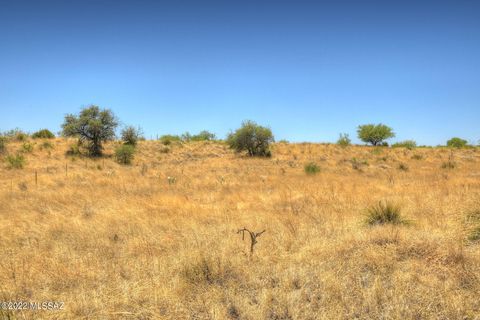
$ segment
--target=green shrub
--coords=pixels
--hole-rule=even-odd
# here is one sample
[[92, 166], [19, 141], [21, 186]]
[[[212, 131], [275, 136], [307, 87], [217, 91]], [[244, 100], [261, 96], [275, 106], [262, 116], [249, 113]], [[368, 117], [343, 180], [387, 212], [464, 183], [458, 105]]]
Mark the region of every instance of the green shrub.
[[351, 139], [350, 139], [348, 134], [344, 133], [345, 134], [340, 134], [338, 141], [337, 139], [337, 144], [340, 146], [345, 147], [349, 146], [351, 143]]
[[271, 153], [269, 149], [270, 143], [274, 142], [274, 138], [271, 129], [259, 125], [252, 121], [244, 121], [241, 127], [234, 132], [228, 135], [227, 140], [228, 145], [237, 152], [241, 152], [246, 151], [249, 156], [259, 156], [270, 157]]
[[375, 124], [368, 124], [366, 125], [362, 125], [358, 127], [357, 131], [359, 139], [364, 142], [369, 143], [375, 146], [379, 145], [388, 146], [384, 140], [395, 137], [395, 134], [391, 128], [385, 125], [381, 124], [373, 125]]
[[393, 148], [406, 148], [410, 150], [411, 150], [417, 147], [417, 143], [413, 140], [404, 140], [406, 141], [397, 142], [393, 144], [392, 145]]
[[179, 142], [182, 140], [180, 136], [176, 135], [172, 135], [166, 134], [168, 135], [164, 135], [159, 138], [160, 142], [165, 145], [170, 145], [174, 142]]
[[320, 167], [315, 163], [314, 162], [310, 162], [304, 166], [304, 169], [305, 173], [310, 174], [308, 175], [313, 175], [319, 172], [320, 171]]
[[136, 146], [137, 143], [143, 136], [141, 128], [136, 128], [132, 126], [127, 126], [122, 130], [121, 134], [121, 138], [125, 144], [129, 145]]
[[367, 214], [366, 223], [370, 225], [396, 224], [402, 224], [406, 222], [401, 215], [401, 209], [400, 207], [389, 202], [380, 201], [379, 203], [367, 209]]
[[121, 164], [126, 164], [124, 165], [130, 164], [134, 158], [135, 149], [132, 145], [124, 144], [126, 145], [121, 145], [116, 148], [115, 151], [115, 157], [117, 162]]
[[30, 153], [32, 152], [34, 147], [32, 143], [26, 142], [25, 141], [22, 145], [22, 147], [21, 152], [26, 153]]
[[13, 155], [9, 155], [6, 157], [6, 161], [10, 168], [18, 169], [22, 169], [24, 167], [25, 163], [25, 159], [23, 155], [18, 153], [19, 154]]
[[42, 129], [32, 134], [32, 138], [36, 139], [40, 138], [45, 139], [50, 139], [55, 138], [55, 136], [50, 130], [46, 129]]
[[462, 148], [466, 147], [468, 143], [466, 140], [456, 137], [453, 138], [447, 141], [447, 146], [453, 148]]

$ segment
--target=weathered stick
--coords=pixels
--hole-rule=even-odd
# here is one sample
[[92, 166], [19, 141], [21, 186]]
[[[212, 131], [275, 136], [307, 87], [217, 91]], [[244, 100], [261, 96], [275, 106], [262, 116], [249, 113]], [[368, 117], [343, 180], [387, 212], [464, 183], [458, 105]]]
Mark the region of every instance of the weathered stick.
[[251, 243], [250, 248], [250, 254], [253, 255], [254, 249], [254, 247], [257, 242], [257, 237], [261, 236], [266, 230], [264, 230], [260, 232], [253, 232], [244, 227], [243, 229], [239, 229], [236, 234], [241, 233], [242, 233], [242, 240], [244, 240], [245, 232], [248, 232], [250, 236]]

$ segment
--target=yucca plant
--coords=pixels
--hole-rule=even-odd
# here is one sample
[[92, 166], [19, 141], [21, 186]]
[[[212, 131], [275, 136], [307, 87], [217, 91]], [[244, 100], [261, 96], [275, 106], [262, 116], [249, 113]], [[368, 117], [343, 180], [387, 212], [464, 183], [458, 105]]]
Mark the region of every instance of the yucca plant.
[[402, 218], [401, 213], [401, 208], [397, 205], [390, 202], [384, 201], [380, 201], [379, 203], [367, 209], [367, 214], [366, 223], [370, 225], [399, 224], [403, 224], [407, 222]]

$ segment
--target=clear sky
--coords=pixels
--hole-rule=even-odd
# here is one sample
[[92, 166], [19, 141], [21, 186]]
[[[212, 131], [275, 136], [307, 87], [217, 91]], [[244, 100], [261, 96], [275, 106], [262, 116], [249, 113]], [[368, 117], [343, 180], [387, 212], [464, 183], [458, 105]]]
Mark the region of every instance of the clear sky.
[[296, 141], [335, 141], [342, 131], [355, 137], [358, 124], [381, 122], [392, 126], [397, 134], [396, 140], [415, 139], [420, 144], [440, 144], [455, 135], [475, 143], [480, 139], [480, 1], [370, 1], [234, 0], [214, 1], [89, 1], [44, 1], [0, 0], [0, 131], [17, 127], [29, 131], [45, 127], [57, 132], [66, 113], [78, 112], [82, 106], [93, 104], [112, 109], [125, 124], [141, 125], [147, 138], [166, 133], [196, 132], [206, 128], [222, 137], [247, 118], [271, 127], [277, 139]]

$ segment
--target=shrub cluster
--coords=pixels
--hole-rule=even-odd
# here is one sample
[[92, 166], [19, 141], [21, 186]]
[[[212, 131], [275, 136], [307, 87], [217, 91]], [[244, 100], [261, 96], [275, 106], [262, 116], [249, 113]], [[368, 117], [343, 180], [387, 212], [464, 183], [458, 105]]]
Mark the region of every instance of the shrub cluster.
[[10, 168], [18, 169], [22, 169], [24, 167], [25, 163], [25, 159], [23, 155], [19, 153], [15, 154], [17, 155], [9, 155], [6, 157], [6, 161]]
[[393, 144], [392, 145], [393, 148], [405, 148], [411, 150], [417, 147], [417, 143], [413, 140], [404, 140], [406, 141], [397, 142]]
[[46, 129], [42, 129], [38, 131], [34, 133], [33, 133], [31, 137], [35, 139], [41, 138], [42, 139], [51, 139], [55, 138], [55, 136], [50, 130]]

